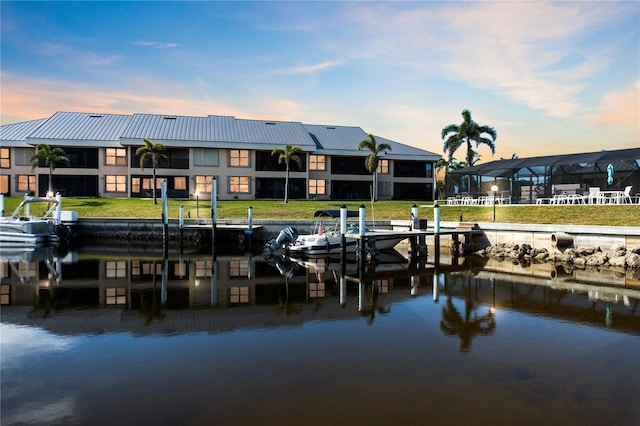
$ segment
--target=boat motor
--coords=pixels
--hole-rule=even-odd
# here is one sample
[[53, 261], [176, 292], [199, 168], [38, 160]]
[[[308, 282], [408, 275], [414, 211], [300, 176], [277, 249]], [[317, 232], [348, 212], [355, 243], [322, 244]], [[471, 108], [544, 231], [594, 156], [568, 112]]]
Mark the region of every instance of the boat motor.
[[291, 244], [297, 240], [298, 236], [298, 232], [296, 228], [292, 227], [288, 227], [281, 230], [277, 238], [273, 239], [266, 243], [264, 249], [269, 252], [273, 253], [285, 245]]

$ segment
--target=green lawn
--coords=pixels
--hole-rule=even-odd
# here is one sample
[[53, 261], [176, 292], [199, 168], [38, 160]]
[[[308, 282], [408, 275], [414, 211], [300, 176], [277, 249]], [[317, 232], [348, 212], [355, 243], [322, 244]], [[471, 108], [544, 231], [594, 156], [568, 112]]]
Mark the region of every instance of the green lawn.
[[[409, 220], [411, 216], [411, 208], [414, 204], [419, 206], [419, 217], [433, 220], [433, 203], [418, 201], [378, 201], [374, 203], [373, 210], [370, 202], [358, 202], [293, 200], [286, 204], [282, 200], [255, 201], [217, 201], [217, 213], [219, 219], [246, 219], [248, 215], [248, 208], [253, 206], [253, 216], [255, 221], [271, 219], [312, 219], [315, 211], [325, 209], [338, 209], [344, 204], [351, 210], [357, 210], [361, 204], [365, 206], [367, 219], [386, 220], [390, 219]], [[544, 224], [554, 223], [561, 224], [601, 225], [624, 226], [640, 226], [640, 205], [570, 205], [544, 206], [516, 205], [496, 206], [496, 222]], [[77, 211], [79, 219], [100, 217], [111, 218], [161, 218], [161, 204], [154, 205], [151, 199], [64, 198], [62, 210]], [[443, 206], [441, 208], [441, 221], [458, 221], [461, 215], [465, 222], [488, 222], [492, 220], [493, 206]], [[189, 214], [192, 219], [197, 217], [210, 218], [211, 201], [179, 200], [169, 200], [169, 216], [174, 219], [178, 219], [180, 206], [184, 207], [185, 219]], [[4, 197], [5, 216], [11, 214], [22, 199], [14, 197]], [[40, 212], [32, 211], [35, 216]]]

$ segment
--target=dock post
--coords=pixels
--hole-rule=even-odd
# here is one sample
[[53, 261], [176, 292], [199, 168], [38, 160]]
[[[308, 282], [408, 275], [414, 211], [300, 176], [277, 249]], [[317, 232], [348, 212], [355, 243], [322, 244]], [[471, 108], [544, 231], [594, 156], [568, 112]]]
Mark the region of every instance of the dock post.
[[57, 192], [55, 197], [57, 201], [56, 209], [55, 214], [55, 219], [59, 221], [61, 220], [62, 199], [62, 194], [59, 192]]
[[359, 244], [358, 248], [359, 252], [359, 268], [363, 276], [366, 262], [366, 239], [365, 241], [366, 223], [365, 219], [366, 211], [366, 207], [362, 204], [359, 208]]
[[435, 265], [439, 265], [440, 257], [440, 206], [436, 203], [434, 206], [434, 247]]
[[165, 256], [168, 255], [168, 242], [169, 238], [168, 225], [168, 207], [167, 184], [167, 180], [163, 178], [161, 185], [162, 210], [163, 234], [163, 245]]
[[344, 308], [346, 306], [347, 302], [346, 303], [347, 297], [347, 288], [346, 267], [346, 263], [344, 260], [341, 264], [340, 283], [340, 306]]
[[253, 222], [253, 210], [252, 206], [249, 206], [248, 211], [248, 227], [244, 232], [245, 237], [244, 240], [244, 244], [250, 251], [252, 246]]
[[347, 222], [347, 207], [343, 204], [340, 208], [340, 224], [341, 246], [341, 263], [343, 266], [346, 261], [346, 242]]
[[217, 179], [213, 175], [211, 183], [211, 207], [212, 229], [211, 239], [212, 243], [212, 247], [214, 247], [217, 222]]
[[252, 229], [253, 227], [253, 210], [252, 206], [249, 206], [248, 211], [248, 235], [251, 235], [253, 231]]
[[180, 204], [179, 213], [179, 234], [180, 246], [181, 252], [183, 249], [184, 229], [184, 206]]

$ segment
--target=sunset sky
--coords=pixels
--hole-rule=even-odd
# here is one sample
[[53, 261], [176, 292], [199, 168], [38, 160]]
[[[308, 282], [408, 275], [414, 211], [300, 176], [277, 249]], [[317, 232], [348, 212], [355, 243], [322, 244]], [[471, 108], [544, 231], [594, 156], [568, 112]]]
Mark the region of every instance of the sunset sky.
[[[474, 120], [497, 129], [496, 156], [481, 146], [482, 163], [493, 159], [626, 148], [640, 147], [640, 1], [577, 1], [541, 2], [446, 1], [382, 2], [344, 1], [221, 2], [209, 1], [19, 2], [1, 1], [1, 124], [49, 117], [57, 111], [191, 115], [232, 115], [238, 118], [280, 120], [362, 127], [366, 132], [442, 154], [441, 128], [462, 122], [461, 110], [470, 109]], [[463, 149], [454, 156], [463, 161]]]

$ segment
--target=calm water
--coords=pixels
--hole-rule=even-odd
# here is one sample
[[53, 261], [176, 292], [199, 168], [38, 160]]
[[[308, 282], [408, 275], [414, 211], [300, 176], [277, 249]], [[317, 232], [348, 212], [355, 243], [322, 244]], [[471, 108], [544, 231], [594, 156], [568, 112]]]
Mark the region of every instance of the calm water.
[[570, 272], [544, 265], [526, 267], [510, 264], [447, 259], [436, 271], [432, 265], [410, 265], [400, 253], [389, 254], [380, 265], [360, 271], [354, 263], [342, 265], [335, 259], [322, 259], [306, 264], [248, 254], [171, 254], [166, 258], [153, 252], [120, 254], [122, 249], [59, 254], [49, 251], [30, 253], [2, 252], [1, 373], [1, 422], [3, 426], [40, 424], [127, 425], [391, 425], [640, 425], [640, 283], [628, 275]]

